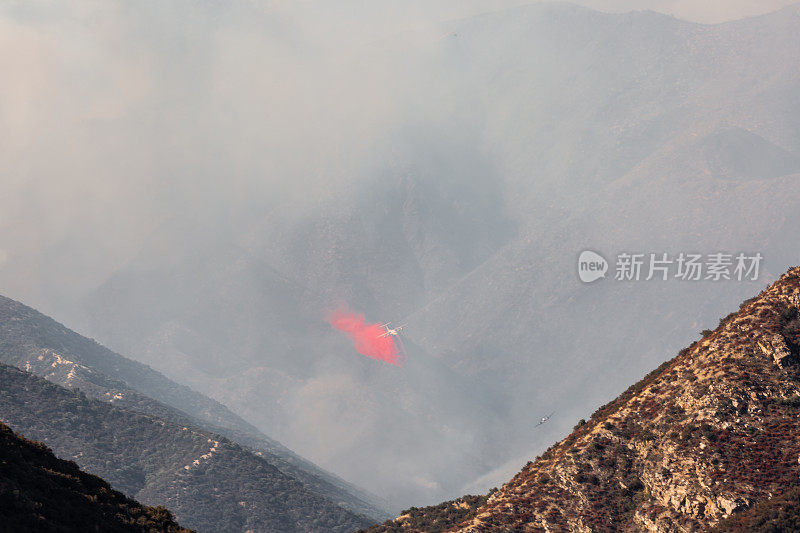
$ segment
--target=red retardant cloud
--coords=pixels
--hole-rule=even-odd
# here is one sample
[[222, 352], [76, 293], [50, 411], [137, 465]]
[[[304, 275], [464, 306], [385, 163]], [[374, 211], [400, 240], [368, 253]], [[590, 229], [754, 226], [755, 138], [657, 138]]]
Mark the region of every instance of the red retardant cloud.
[[353, 313], [341, 308], [328, 315], [327, 320], [335, 329], [347, 333], [353, 343], [356, 350], [362, 354], [377, 360], [386, 362], [401, 367], [401, 353], [392, 335], [381, 336], [386, 332], [379, 323], [372, 324], [366, 323], [363, 314]]

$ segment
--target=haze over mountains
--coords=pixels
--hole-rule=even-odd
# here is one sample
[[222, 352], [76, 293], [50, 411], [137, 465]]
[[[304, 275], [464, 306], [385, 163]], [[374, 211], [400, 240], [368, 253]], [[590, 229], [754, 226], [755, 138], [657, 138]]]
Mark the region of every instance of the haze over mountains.
[[123, 357], [15, 301], [0, 296], [0, 396], [0, 420], [28, 437], [47, 443], [60, 458], [72, 459], [92, 474], [99, 475], [127, 495], [149, 504], [169, 506], [181, 523], [199, 531], [242, 531], [253, 530], [319, 532], [349, 531], [389, 515], [380, 500], [320, 469], [266, 436], [216, 402], [170, 380], [146, 366]]
[[[135, 212], [124, 209], [118, 191], [102, 187], [110, 167], [95, 157], [69, 159], [68, 172], [103, 170], [95, 182], [56, 190], [66, 204], [93, 201], [111, 206], [87, 211], [78, 227], [127, 227], [120, 240], [67, 263], [42, 261], [42, 271], [17, 276], [17, 288], [40, 279], [81, 282], [58, 303], [59, 313], [89, 335], [212, 397], [294, 451], [402, 506], [430, 503], [497, 484], [573, 425], [690, 341], [728, 309], [798, 261], [800, 118], [800, 10], [795, 6], [754, 18], [706, 27], [652, 12], [606, 14], [567, 4], [535, 4], [395, 31], [380, 26], [338, 43], [345, 52], [328, 52], [329, 33], [316, 34], [313, 26], [282, 26], [279, 14], [236, 3], [227, 8], [194, 6], [184, 24], [165, 30], [178, 7], [169, 7], [146, 33], [135, 16], [120, 41], [142, 32], [144, 45], [133, 49], [116, 41], [112, 15], [91, 39], [120, 45], [120, 68], [103, 78], [110, 102], [80, 100], [68, 115], [84, 126], [77, 142], [102, 139], [106, 157], [128, 162], [113, 170], [129, 180]], [[601, 282], [582, 286], [575, 273], [577, 255], [589, 247], [611, 258], [627, 252], [761, 252], [766, 260], [758, 282]], [[364, 358], [324, 322], [324, 312], [343, 303], [377, 321], [406, 322], [407, 364], [400, 369]], [[40, 237], [65, 247], [103, 232], [94, 229], [59, 239], [44, 230]], [[81, 47], [68, 51], [83, 66], [103, 62]], [[538, 415], [557, 412], [550, 424], [534, 429]], [[57, 171], [40, 160], [30, 174]], [[165, 59], [152, 63], [153, 50], [166, 52]], [[55, 226], [61, 212], [44, 212]], [[64, 269], [60, 279], [47, 269]]]

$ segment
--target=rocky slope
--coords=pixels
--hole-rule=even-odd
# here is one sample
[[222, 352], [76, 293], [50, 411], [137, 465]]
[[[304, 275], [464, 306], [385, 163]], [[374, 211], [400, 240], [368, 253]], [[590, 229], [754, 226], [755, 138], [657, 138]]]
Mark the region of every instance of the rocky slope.
[[178, 526], [167, 509], [146, 507], [114, 490], [104, 480], [81, 471], [74, 462], [58, 459], [44, 444], [28, 440], [16, 434], [6, 425], [0, 423], [0, 517], [5, 531], [47, 531], [70, 532], [102, 531], [151, 532], [177, 532], [190, 531]]
[[[797, 508], [800, 466], [800, 266], [790, 271], [758, 296], [743, 303], [739, 310], [722, 319], [718, 328], [667, 361], [612, 402], [598, 409], [588, 421], [581, 420], [572, 433], [522, 469], [514, 478], [485, 500], [456, 501], [425, 509], [414, 509], [371, 531], [694, 531], [717, 527], [728, 532], [760, 529], [787, 530]], [[465, 518], [454, 522], [446, 517], [459, 509]]]

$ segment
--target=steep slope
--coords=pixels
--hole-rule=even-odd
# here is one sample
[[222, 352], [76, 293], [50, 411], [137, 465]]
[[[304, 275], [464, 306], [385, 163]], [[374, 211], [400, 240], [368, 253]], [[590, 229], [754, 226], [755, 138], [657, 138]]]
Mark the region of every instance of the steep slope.
[[[427, 509], [412, 509], [405, 515], [371, 531], [662, 531], [694, 531], [716, 526], [725, 531], [745, 531], [759, 524], [790, 524], [800, 488], [800, 288], [800, 267], [791, 270], [757, 297], [743, 303], [740, 310], [722, 319], [718, 328], [659, 367], [612, 402], [598, 409], [588, 421], [580, 421], [571, 434], [524, 467], [514, 478], [484, 501], [472, 499], [473, 505], [454, 502]], [[456, 524], [440, 520], [460, 504], [470, 516]]]
[[388, 516], [387, 505], [366, 492], [323, 470], [262, 433], [219, 403], [171, 380], [147, 366], [124, 357], [70, 330], [61, 324], [16, 301], [0, 296], [0, 361], [26, 370], [68, 388], [78, 388], [87, 395], [118, 407], [155, 416], [178, 425], [200, 427], [225, 436], [255, 451], [261, 458], [322, 496], [359, 514], [380, 519]]
[[67, 385], [111, 391], [115, 386], [124, 389], [117, 392], [124, 393], [131, 389], [138, 393], [135, 402], [147, 402], [146, 396], [190, 414], [202, 422], [243, 431], [258, 431], [222, 405], [184, 386], [178, 385], [150, 367], [124, 357], [109, 350], [95, 341], [78, 335], [59, 323], [16, 301], [0, 295], [0, 348], [3, 362], [27, 369]]
[[81, 471], [74, 462], [58, 459], [43, 443], [33, 442], [15, 434], [8, 426], [0, 423], [0, 517], [5, 531], [21, 531], [81, 532], [90, 531], [169, 532], [190, 531], [178, 526], [167, 509], [146, 507], [114, 490], [104, 480]]
[[10, 366], [2, 365], [0, 369], [0, 415], [5, 423], [50, 446], [59, 456], [71, 458], [87, 470], [103, 476], [116, 488], [145, 502], [162, 504], [170, 508], [182, 522], [200, 531], [244, 531], [248, 530], [291, 531], [349, 531], [369, 521], [318, 495], [256, 455], [223, 437], [191, 427], [184, 426], [87, 398], [81, 391], [71, 391]]
[[[390, 65], [413, 108], [370, 142], [367, 169], [348, 167], [348, 155], [361, 162], [363, 154], [344, 154], [314, 170], [326, 185], [308, 193], [314, 200], [269, 206], [222, 235], [165, 222], [134, 258], [88, 296], [89, 332], [109, 344], [221, 401], [300, 454], [406, 506], [448, 499], [469, 490], [483, 490], [512, 473], [494, 471], [508, 461], [546, 447], [569, 418], [580, 418], [692, 339], [688, 335], [798, 262], [800, 211], [798, 105], [800, 12], [795, 6], [773, 15], [708, 27], [649, 12], [606, 14], [561, 3], [539, 3], [458, 20], [407, 39], [388, 34], [352, 54], [355, 65]], [[617, 283], [608, 279], [586, 287], [575, 277], [575, 258], [585, 248], [600, 250], [611, 262], [618, 252], [760, 251], [765, 258], [761, 279], [750, 283]], [[376, 321], [408, 321], [405, 337], [413, 342], [432, 381], [453, 383], [452, 394], [441, 394], [401, 370], [371, 368], [323, 322], [326, 306], [346, 302]], [[521, 422], [558, 408], [560, 418], [539, 429]], [[447, 461], [427, 450], [453, 449]], [[625, 337], [628, 349], [620, 355], [619, 339]], [[497, 426], [512, 428], [497, 440]], [[686, 311], [695, 297], [704, 303]]]

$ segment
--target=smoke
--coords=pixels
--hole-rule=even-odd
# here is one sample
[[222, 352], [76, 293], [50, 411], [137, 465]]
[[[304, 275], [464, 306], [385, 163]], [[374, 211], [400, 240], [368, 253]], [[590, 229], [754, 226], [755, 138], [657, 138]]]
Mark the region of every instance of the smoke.
[[[643, 222], [625, 234], [610, 208], [585, 231], [573, 231], [574, 246], [559, 240], [551, 208], [539, 210], [530, 199], [557, 206], [562, 195], [573, 203], [558, 209], [559, 217], [592, 212], [598, 172], [616, 180], [690, 116], [683, 107], [658, 107], [661, 78], [626, 86], [617, 79], [636, 80], [646, 65], [659, 64], [672, 56], [654, 52], [660, 63], [616, 63], [607, 78], [594, 66], [621, 57], [618, 50], [586, 55], [572, 23], [589, 28], [593, 18], [559, 15], [554, 36], [533, 38], [549, 27], [531, 11], [453, 22], [495, 8], [512, 7], [530, 0], [7, 0], [0, 3], [0, 290], [80, 330], [82, 299], [89, 301], [97, 319], [87, 333], [218, 398], [303, 455], [408, 507], [461, 494], [449, 488], [471, 472], [449, 467], [481, 446], [507, 406], [545, 394], [520, 387], [519, 397], [507, 384], [505, 369], [516, 367], [527, 352], [536, 310], [521, 301], [558, 301], [573, 277], [555, 278], [566, 270], [546, 268], [583, 247], [605, 243], [588, 229], [618, 228], [614, 245], [626, 235], [665, 234]], [[410, 317], [417, 302], [440, 302], [415, 317], [412, 337], [420, 347], [407, 365], [399, 337], [380, 338], [362, 316], [339, 310], [327, 319], [338, 330], [346, 332], [362, 355], [403, 367], [403, 374], [418, 380], [399, 392], [387, 386], [394, 370], [352, 354], [355, 363], [369, 363], [366, 379], [336, 356], [305, 350], [303, 373], [295, 371], [307, 316], [269, 313], [294, 301], [269, 278], [248, 274], [249, 263], [227, 261], [229, 250], [257, 251], [258, 260], [310, 291], [379, 315], [370, 302], [391, 302], [386, 315]], [[576, 0], [577, 3], [610, 11], [648, 8], [702, 20], [727, 20], [793, 0]], [[493, 262], [458, 282], [490, 247], [473, 235], [486, 221], [508, 212], [555, 242], [531, 237], [505, 249]], [[670, 233], [694, 245], [693, 235], [726, 226], [722, 218], [689, 216]], [[554, 355], [580, 353], [581, 341], [543, 328], [540, 353]], [[666, 161], [637, 167], [640, 182], [651, 179], [671, 192], [678, 167]], [[793, 243], [791, 219], [772, 228], [763, 215], [748, 218], [748, 235], [767, 235], [754, 220]], [[701, 110], [701, 96], [738, 87], [740, 71], [703, 89], [691, 109]], [[687, 80], [677, 93], [666, 84], [660, 94], [674, 105], [696, 80], [692, 71], [671, 66]], [[470, 396], [486, 397], [487, 413], [468, 410], [459, 429], [452, 422]], [[366, 204], [402, 178], [417, 189]], [[657, 201], [663, 221], [678, 221], [686, 206]], [[608, 395], [648, 362], [642, 357], [626, 376], [601, 381]], [[599, 321], [592, 330], [613, 347], [620, 329]], [[161, 345], [162, 332], [184, 331], [192, 346]], [[552, 311], [559, 324], [582, 323], [571, 306]], [[496, 186], [500, 208], [481, 201], [484, 182]], [[216, 357], [235, 352], [253, 363], [246, 370]], [[492, 395], [461, 385], [479, 374]], [[655, 326], [633, 332], [645, 342], [662, 331]], [[417, 481], [429, 475], [445, 486], [439, 493]], [[95, 289], [117, 272], [119, 282], [96, 297]], [[657, 109], [639, 126], [630, 110]], [[554, 364], [548, 375], [584, 376]], [[739, 204], [731, 195], [722, 212], [738, 213]], [[428, 420], [410, 439], [411, 423]], [[151, 301], [165, 312], [153, 319]], [[632, 206], [630, 220], [645, 220]], [[790, 101], [771, 104], [794, 110]]]
[[392, 335], [384, 335], [385, 331], [379, 323], [367, 323], [363, 315], [340, 308], [329, 314], [327, 320], [335, 329], [347, 333], [353, 343], [356, 350], [360, 353], [379, 361], [383, 361], [397, 366], [401, 366], [403, 352]]

